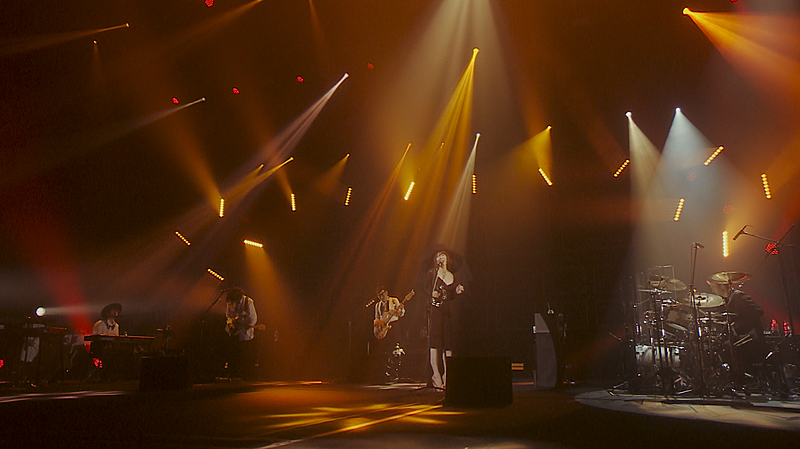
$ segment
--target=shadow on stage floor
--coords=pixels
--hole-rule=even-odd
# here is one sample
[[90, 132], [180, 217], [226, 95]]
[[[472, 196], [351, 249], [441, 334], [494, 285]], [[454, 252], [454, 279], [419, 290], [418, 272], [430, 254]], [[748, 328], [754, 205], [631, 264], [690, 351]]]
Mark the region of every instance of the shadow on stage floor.
[[794, 402], [705, 403], [619, 394], [585, 384], [552, 390], [540, 390], [525, 382], [514, 383], [512, 404], [501, 407], [456, 407], [445, 404], [445, 394], [416, 383], [358, 385], [323, 382], [221, 382], [194, 385], [182, 390], [140, 391], [136, 382], [96, 384], [63, 383], [34, 388], [0, 387], [0, 410], [4, 429], [0, 446], [11, 447], [24, 444], [39, 447], [86, 447], [241, 448], [397, 448], [420, 447], [453, 448], [569, 448], [624, 447], [639, 448], [684, 447], [796, 447], [800, 439], [800, 407]]

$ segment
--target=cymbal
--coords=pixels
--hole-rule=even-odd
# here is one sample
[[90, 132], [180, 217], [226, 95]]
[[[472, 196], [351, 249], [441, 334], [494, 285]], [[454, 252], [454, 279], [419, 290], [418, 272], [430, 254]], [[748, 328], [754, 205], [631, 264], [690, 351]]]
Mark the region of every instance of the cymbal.
[[740, 272], [721, 272], [711, 275], [707, 280], [708, 283], [725, 284], [735, 284], [742, 283], [749, 280], [750, 276], [748, 273]]
[[[702, 308], [711, 308], [718, 307], [724, 304], [724, 299], [720, 296], [714, 294], [708, 293], [696, 293], [694, 296], [697, 307]], [[681, 301], [687, 304], [691, 305], [691, 299], [688, 295], [685, 297], [681, 298]]]
[[687, 285], [683, 282], [678, 279], [672, 278], [662, 280], [657, 287], [672, 291], [682, 291], [687, 289]]

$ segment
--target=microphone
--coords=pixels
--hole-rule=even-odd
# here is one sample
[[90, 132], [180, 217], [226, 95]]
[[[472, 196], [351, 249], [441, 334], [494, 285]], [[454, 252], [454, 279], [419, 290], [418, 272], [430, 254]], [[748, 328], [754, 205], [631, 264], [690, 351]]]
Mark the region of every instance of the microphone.
[[704, 249], [704, 245], [698, 242], [696, 242], [692, 244], [694, 245], [694, 246], [701, 249]]
[[736, 235], [731, 239], [735, 241], [739, 236], [743, 234], [745, 230], [749, 225], [745, 225], [742, 229], [738, 231]]

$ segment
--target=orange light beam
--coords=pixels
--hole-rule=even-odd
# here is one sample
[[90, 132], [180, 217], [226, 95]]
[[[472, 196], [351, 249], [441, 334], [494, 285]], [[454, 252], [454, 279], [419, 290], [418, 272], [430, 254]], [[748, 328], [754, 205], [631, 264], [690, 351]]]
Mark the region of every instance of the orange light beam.
[[29, 37], [8, 41], [0, 49], [0, 56], [4, 56], [36, 50], [47, 47], [56, 45], [113, 30], [130, 27], [128, 23], [111, 27], [82, 31], [69, 32], [50, 35]]

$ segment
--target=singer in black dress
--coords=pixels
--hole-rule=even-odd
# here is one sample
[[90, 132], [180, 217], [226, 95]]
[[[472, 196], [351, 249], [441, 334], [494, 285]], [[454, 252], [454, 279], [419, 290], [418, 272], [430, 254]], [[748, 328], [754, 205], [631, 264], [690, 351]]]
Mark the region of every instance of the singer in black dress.
[[447, 251], [437, 251], [434, 257], [434, 266], [428, 272], [430, 298], [429, 311], [429, 339], [430, 365], [432, 370], [431, 385], [435, 388], [444, 388], [446, 384], [447, 371], [446, 366], [446, 358], [452, 356], [453, 338], [453, 332], [451, 316], [451, 303], [459, 295], [464, 294], [465, 288], [459, 275], [448, 268], [448, 263], [451, 259]]

